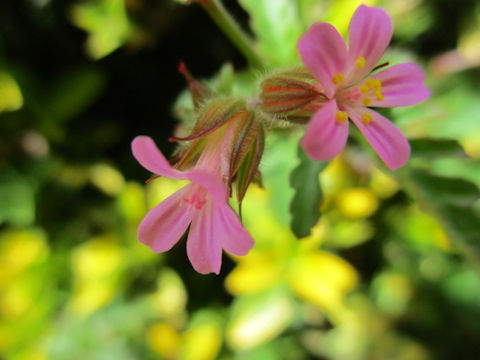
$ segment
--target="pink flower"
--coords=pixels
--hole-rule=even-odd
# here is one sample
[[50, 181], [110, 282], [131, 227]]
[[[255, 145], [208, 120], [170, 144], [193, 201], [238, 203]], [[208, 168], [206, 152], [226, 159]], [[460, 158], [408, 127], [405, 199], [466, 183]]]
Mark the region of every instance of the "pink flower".
[[357, 126], [380, 157], [392, 170], [404, 165], [410, 156], [410, 148], [407, 140], [397, 127], [387, 119], [367, 106], [380, 107], [407, 106], [424, 101], [430, 96], [430, 92], [424, 85], [424, 76], [420, 67], [412, 63], [398, 64], [368, 76], [377, 64], [390, 41], [393, 29], [391, 19], [383, 9], [360, 5], [352, 18], [349, 29], [348, 50], [339, 32], [329, 23], [316, 23], [299, 39], [298, 48], [302, 61], [319, 83], [327, 98], [325, 104], [312, 116], [301, 144], [307, 153], [313, 160], [322, 161], [331, 159], [341, 152], [347, 142], [349, 122], [348, 117]]
[[[195, 270], [203, 274], [213, 272], [218, 274], [221, 266], [222, 248], [232, 254], [239, 256], [246, 255], [253, 246], [254, 242], [250, 235], [243, 227], [237, 215], [228, 204], [227, 188], [223, 181], [219, 171], [219, 162], [212, 158], [200, 158], [195, 168], [183, 172], [173, 168], [158, 149], [150, 137], [138, 136], [132, 141], [132, 151], [134, 156], [143, 167], [155, 174], [175, 179], [190, 179], [191, 183], [178, 191], [148, 212], [138, 228], [138, 238], [140, 242], [147, 245], [154, 251], [158, 253], [167, 251], [173, 247], [190, 225], [190, 229], [187, 241], [187, 254]], [[211, 152], [211, 156], [217, 156], [216, 152]]]

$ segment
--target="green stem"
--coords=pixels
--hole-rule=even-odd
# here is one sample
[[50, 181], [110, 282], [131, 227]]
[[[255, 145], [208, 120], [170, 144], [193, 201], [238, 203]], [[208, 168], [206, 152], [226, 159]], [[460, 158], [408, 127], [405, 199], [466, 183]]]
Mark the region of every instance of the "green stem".
[[252, 41], [240, 28], [233, 18], [227, 11], [219, 0], [197, 0], [197, 1], [232, 42], [246, 58], [251, 65], [259, 69], [263, 69], [264, 65], [262, 59], [254, 50]]

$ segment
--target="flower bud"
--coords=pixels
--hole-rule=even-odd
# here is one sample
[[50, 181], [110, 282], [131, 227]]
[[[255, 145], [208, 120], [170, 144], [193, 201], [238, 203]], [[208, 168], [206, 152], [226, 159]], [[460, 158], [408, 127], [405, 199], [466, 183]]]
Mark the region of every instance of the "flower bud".
[[250, 183], [256, 178], [260, 161], [264, 147], [264, 128], [257, 119], [257, 112], [246, 109], [245, 101], [224, 98], [210, 101], [202, 107], [197, 123], [189, 136], [182, 138], [171, 138], [170, 141], [182, 141], [191, 140], [192, 142], [187, 148], [176, 156], [173, 162], [176, 169], [184, 170], [196, 166], [198, 159], [206, 153], [219, 154], [221, 173], [231, 193], [231, 183], [236, 182], [236, 190], [237, 200], [241, 202]]
[[296, 68], [290, 70], [274, 74], [265, 78], [261, 83], [261, 92], [260, 96], [261, 102], [260, 108], [263, 113], [274, 118], [288, 121], [296, 123], [306, 123], [316, 110], [320, 108], [323, 102], [327, 100], [324, 94], [320, 92], [311, 74], [305, 68]]
[[264, 149], [265, 137], [264, 129], [260, 122], [256, 120], [256, 115], [254, 111], [242, 110], [238, 114], [233, 124], [235, 135], [231, 144], [230, 163], [230, 172], [229, 176], [230, 182], [235, 179], [237, 200], [240, 204], [244, 196], [249, 185], [258, 175], [258, 168], [262, 154]]
[[185, 78], [188, 84], [195, 110], [198, 110], [203, 102], [210, 97], [214, 95], [214, 92], [208, 86], [201, 82], [197, 80], [191, 75], [183, 61], [178, 64], [178, 70]]

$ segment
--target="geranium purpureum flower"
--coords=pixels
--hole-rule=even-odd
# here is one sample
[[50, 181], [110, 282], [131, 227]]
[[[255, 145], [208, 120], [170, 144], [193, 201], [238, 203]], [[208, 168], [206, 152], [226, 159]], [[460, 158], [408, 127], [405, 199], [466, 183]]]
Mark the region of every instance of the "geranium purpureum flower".
[[391, 19], [385, 11], [379, 8], [362, 5], [354, 13], [349, 27], [348, 48], [338, 31], [329, 23], [315, 23], [298, 41], [298, 49], [303, 62], [318, 82], [320, 89], [326, 96], [325, 103], [311, 118], [302, 142], [303, 148], [312, 159], [322, 161], [331, 159], [340, 153], [345, 146], [348, 136], [349, 118], [353, 121], [383, 161], [392, 170], [404, 165], [410, 156], [410, 149], [407, 139], [393, 123], [369, 107], [382, 107], [409, 106], [426, 100], [431, 94], [424, 84], [424, 76], [420, 67], [412, 63], [398, 64], [369, 75], [378, 63], [390, 41], [393, 29]]
[[195, 270], [203, 274], [212, 272], [218, 274], [220, 270], [223, 249], [232, 254], [239, 256], [246, 255], [253, 246], [254, 242], [252, 238], [242, 225], [238, 216], [228, 204], [228, 197], [227, 186], [224, 182], [222, 151], [213, 141], [203, 151], [194, 168], [184, 171], [180, 171], [172, 167], [156, 146], [150, 137], [140, 136], [134, 139], [132, 143], [132, 151], [134, 156], [143, 167], [155, 174], [175, 179], [188, 179], [192, 182], [169, 197], [147, 213], [140, 225], [138, 231], [138, 240], [147, 245], [155, 252], [165, 252], [172, 248], [181, 237], [190, 225], [190, 229], [187, 241], [187, 255]]

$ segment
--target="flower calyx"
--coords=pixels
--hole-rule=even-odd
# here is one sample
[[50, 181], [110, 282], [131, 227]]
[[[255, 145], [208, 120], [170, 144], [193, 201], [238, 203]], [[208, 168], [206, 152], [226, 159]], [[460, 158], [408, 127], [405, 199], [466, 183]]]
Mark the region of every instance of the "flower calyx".
[[263, 152], [265, 143], [265, 132], [262, 124], [256, 118], [257, 114], [253, 111], [244, 109], [237, 114], [233, 128], [234, 135], [231, 142], [229, 155], [230, 163], [229, 182], [235, 181], [235, 187], [237, 202], [241, 203], [250, 183], [260, 177], [258, 169]]
[[309, 118], [318, 110], [327, 99], [325, 95], [314, 85], [315, 80], [307, 69], [303, 68], [295, 68], [267, 76], [260, 84], [261, 88], [260, 100], [261, 98], [260, 110], [265, 114], [275, 119], [284, 120], [294, 123], [304, 124], [308, 122]]

